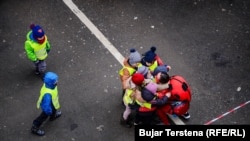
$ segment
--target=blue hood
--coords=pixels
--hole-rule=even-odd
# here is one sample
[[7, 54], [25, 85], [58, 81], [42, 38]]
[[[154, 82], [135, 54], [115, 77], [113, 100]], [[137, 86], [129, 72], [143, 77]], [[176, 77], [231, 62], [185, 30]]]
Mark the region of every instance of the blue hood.
[[47, 72], [44, 77], [44, 81], [45, 85], [47, 88], [51, 88], [51, 89], [55, 88], [55, 87], [57, 84], [58, 79], [58, 75], [56, 73], [52, 72]]

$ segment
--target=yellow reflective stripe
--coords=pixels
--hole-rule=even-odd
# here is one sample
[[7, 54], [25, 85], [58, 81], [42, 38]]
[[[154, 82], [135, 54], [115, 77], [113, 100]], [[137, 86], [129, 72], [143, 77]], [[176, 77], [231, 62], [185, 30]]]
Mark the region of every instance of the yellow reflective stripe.
[[137, 99], [136, 102], [136, 103], [140, 105], [141, 107], [145, 107], [149, 109], [151, 109], [151, 105], [152, 107], [151, 103], [146, 102], [142, 102], [144, 103], [138, 101]]

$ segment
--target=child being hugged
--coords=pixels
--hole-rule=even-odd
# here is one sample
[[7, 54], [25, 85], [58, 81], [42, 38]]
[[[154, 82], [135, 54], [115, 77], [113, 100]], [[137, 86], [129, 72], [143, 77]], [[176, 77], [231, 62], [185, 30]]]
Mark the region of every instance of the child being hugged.
[[127, 82], [130, 77], [137, 71], [137, 68], [140, 63], [141, 59], [141, 54], [133, 48], [131, 49], [130, 50], [130, 55], [126, 58], [125, 58], [123, 62], [123, 66], [122, 69], [119, 70], [119, 75], [122, 87], [122, 96], [124, 95], [125, 91], [125, 90], [129, 88], [129, 85], [127, 85]]

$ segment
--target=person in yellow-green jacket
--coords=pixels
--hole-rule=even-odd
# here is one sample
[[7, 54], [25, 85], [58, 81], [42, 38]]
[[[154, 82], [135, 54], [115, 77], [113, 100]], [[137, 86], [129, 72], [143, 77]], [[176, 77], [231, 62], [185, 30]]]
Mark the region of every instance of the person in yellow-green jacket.
[[[161, 58], [160, 58], [158, 54], [154, 53], [156, 52], [156, 48], [157, 47], [153, 46], [149, 49], [151, 50], [149, 50], [143, 54], [142, 53], [142, 57], [141, 64], [148, 67], [151, 73], [153, 73], [155, 69], [159, 66], [160, 66], [164, 65], [164, 63]], [[172, 67], [168, 65], [166, 66], [168, 70], [172, 69], [170, 68]]]
[[48, 56], [48, 54], [51, 48], [50, 43], [48, 40], [47, 36], [46, 36], [44, 31], [40, 25], [31, 24], [30, 27], [31, 30], [27, 33], [26, 38], [26, 40], [24, 46], [28, 59], [34, 63], [35, 67], [35, 74], [40, 75], [41, 75], [42, 79], [46, 69], [46, 64], [45, 60]]
[[120, 120], [120, 124], [125, 126], [126, 127], [130, 128], [133, 125], [132, 120], [131, 113], [133, 109], [131, 106], [132, 105], [136, 102], [135, 101], [134, 96], [136, 92], [138, 92], [139, 87], [142, 85], [143, 85], [145, 79], [144, 78], [143, 74], [139, 73], [136, 73], [132, 75], [128, 81], [128, 84], [130, 88], [127, 88], [123, 97], [123, 101], [125, 106], [125, 109], [121, 116]]
[[137, 68], [140, 63], [141, 59], [141, 54], [133, 48], [131, 49], [130, 50], [130, 55], [124, 59], [123, 63], [123, 67], [119, 70], [119, 75], [122, 87], [122, 98], [124, 94], [126, 89], [130, 87], [127, 85], [127, 81], [137, 70]]
[[41, 136], [45, 135], [45, 131], [41, 129], [40, 128], [44, 121], [46, 121], [49, 116], [49, 120], [52, 121], [60, 117], [62, 113], [61, 114], [60, 107], [59, 98], [57, 86], [58, 80], [58, 76], [56, 73], [52, 72], [46, 72], [43, 81], [44, 81], [43, 85], [40, 91], [40, 95], [39, 98], [37, 102], [37, 107], [38, 109], [41, 108], [42, 112], [33, 122], [31, 130], [32, 133], [37, 135]]

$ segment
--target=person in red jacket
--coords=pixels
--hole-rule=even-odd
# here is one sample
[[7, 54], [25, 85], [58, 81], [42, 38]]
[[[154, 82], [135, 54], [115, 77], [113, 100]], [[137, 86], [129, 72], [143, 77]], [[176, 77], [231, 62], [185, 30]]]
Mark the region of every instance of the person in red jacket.
[[[191, 91], [190, 87], [187, 83], [185, 79], [182, 76], [176, 75], [172, 76], [171, 76], [168, 83], [169, 83], [169, 88], [165, 89], [162, 90], [158, 92], [158, 96], [159, 98], [163, 97], [166, 93], [171, 93], [171, 96], [168, 101], [164, 106], [159, 107], [156, 109], [156, 113], [160, 119], [165, 125], [169, 125], [169, 123], [168, 118], [166, 114], [174, 114], [183, 117], [184, 119], [188, 119], [190, 118], [190, 114], [188, 112], [190, 106], [191, 98]], [[156, 81], [159, 85], [160, 81], [163, 78], [158, 78], [161, 76], [159, 75], [156, 76]], [[164, 71], [159, 73], [163, 73], [164, 75]]]

